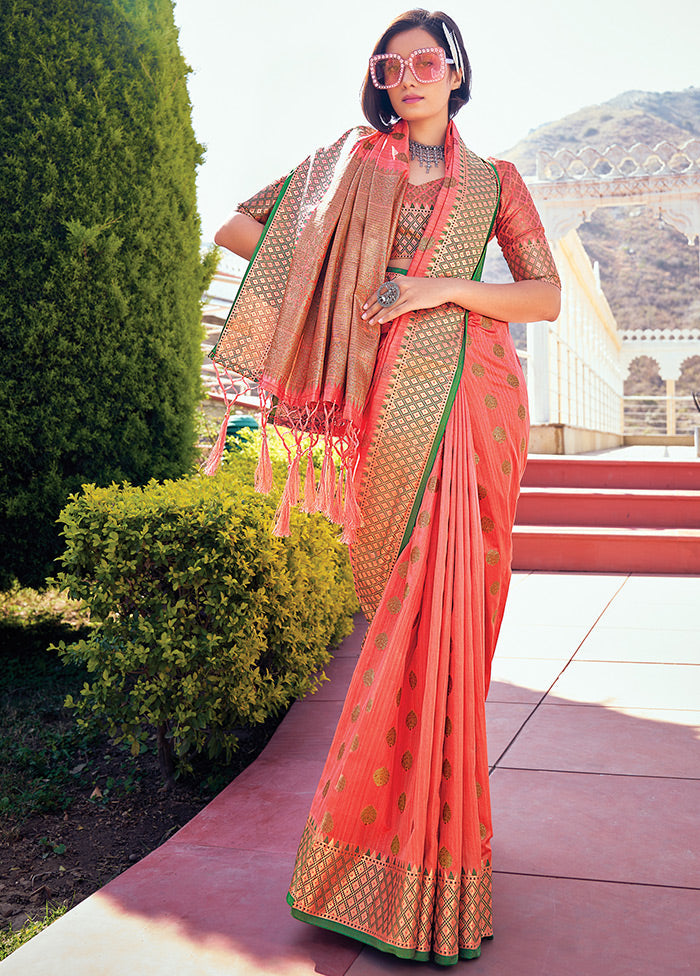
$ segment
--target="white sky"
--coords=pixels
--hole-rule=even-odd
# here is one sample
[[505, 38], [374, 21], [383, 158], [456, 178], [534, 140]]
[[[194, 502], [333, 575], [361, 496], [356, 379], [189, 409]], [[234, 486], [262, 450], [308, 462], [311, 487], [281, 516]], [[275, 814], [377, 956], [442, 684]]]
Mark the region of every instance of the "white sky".
[[[293, 167], [315, 147], [332, 141], [348, 127], [363, 122], [358, 96], [369, 54], [388, 23], [406, 8], [399, 0], [305, 0], [174, 0], [182, 50], [194, 73], [188, 78], [196, 136], [206, 147], [206, 160], [198, 175], [198, 196], [204, 240], [208, 242], [237, 202]], [[505, 0], [477, 3], [447, 1], [446, 10], [459, 24], [473, 69], [472, 101], [455, 118], [464, 141], [479, 154], [498, 155], [537, 126], [629, 90], [668, 91], [700, 85], [700, 0]]]

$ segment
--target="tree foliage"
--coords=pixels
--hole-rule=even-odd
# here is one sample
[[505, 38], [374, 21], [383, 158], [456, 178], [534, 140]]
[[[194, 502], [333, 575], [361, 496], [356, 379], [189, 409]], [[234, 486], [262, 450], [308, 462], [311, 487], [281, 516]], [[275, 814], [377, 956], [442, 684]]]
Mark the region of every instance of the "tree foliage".
[[200, 258], [200, 227], [195, 194], [195, 172], [203, 153], [193, 134], [186, 82], [187, 67], [179, 50], [170, 0], [4, 0], [0, 29], [0, 205], [3, 219], [0, 237], [0, 339], [3, 351], [0, 368], [0, 581], [14, 575], [34, 584], [45, 576], [59, 547], [56, 519], [69, 494], [86, 482], [145, 481], [181, 475], [192, 466], [195, 410], [200, 391], [200, 295], [213, 269], [213, 255]]

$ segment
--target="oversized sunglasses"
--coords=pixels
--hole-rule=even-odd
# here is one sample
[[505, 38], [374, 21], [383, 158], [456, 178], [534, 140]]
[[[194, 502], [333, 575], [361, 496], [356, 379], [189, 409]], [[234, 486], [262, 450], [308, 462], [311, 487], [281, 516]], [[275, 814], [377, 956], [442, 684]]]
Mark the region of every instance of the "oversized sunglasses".
[[410, 67], [411, 71], [418, 82], [423, 83], [431, 83], [439, 81], [444, 77], [447, 64], [454, 64], [453, 60], [447, 58], [444, 50], [439, 47], [418, 49], [412, 52], [406, 61], [399, 54], [376, 54], [371, 56], [369, 60], [370, 75], [374, 86], [379, 89], [388, 89], [398, 86], [403, 79], [406, 67]]

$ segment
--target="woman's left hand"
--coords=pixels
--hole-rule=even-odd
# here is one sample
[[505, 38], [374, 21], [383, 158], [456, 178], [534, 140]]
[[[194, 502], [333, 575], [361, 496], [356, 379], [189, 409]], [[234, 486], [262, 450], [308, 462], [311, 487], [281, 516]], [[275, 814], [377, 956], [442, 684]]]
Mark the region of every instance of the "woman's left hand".
[[[412, 277], [400, 275], [390, 282], [383, 282], [376, 291], [371, 294], [363, 307], [362, 318], [370, 324], [380, 324], [391, 321], [403, 314], [411, 311], [436, 307], [449, 301], [449, 278], [429, 277]], [[387, 285], [394, 285], [398, 287], [399, 293], [397, 300], [388, 306], [383, 306], [378, 300], [380, 293], [386, 289]]]

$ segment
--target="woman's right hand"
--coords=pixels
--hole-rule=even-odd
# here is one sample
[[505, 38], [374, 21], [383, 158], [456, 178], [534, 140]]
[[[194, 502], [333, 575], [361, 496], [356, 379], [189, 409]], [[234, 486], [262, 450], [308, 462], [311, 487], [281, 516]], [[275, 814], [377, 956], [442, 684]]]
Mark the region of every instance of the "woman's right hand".
[[263, 231], [263, 225], [246, 213], [236, 211], [231, 216], [215, 233], [214, 240], [217, 245], [225, 248], [245, 259], [250, 260], [258, 244]]

